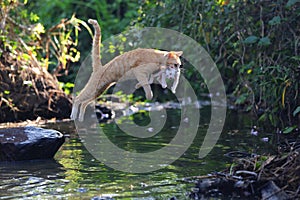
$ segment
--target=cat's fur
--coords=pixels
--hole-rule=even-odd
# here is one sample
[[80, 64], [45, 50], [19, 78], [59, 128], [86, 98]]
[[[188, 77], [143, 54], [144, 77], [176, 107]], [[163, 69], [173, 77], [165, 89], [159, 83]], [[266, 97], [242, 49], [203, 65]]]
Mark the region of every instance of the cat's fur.
[[101, 65], [100, 56], [101, 29], [96, 20], [89, 19], [88, 22], [94, 26], [95, 32], [92, 49], [92, 61], [93, 71], [88, 82], [79, 94], [74, 101], [72, 111], [70, 118], [72, 119], [76, 119], [79, 111], [79, 121], [83, 121], [86, 107], [90, 103], [101, 94], [109, 87], [121, 78], [126, 77], [134, 77], [138, 80], [138, 84], [143, 87], [147, 99], [152, 99], [153, 95], [148, 81], [150, 75], [157, 71], [163, 70], [167, 67], [178, 65], [182, 65], [179, 56], [181, 56], [183, 51], [175, 52], [170, 52], [151, 49], [141, 49], [139, 48], [125, 53], [116, 57], [104, 66]]

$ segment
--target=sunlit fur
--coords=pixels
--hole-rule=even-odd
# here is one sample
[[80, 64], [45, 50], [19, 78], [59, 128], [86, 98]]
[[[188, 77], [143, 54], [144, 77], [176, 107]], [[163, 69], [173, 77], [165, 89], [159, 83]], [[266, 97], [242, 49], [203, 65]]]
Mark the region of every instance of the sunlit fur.
[[137, 79], [139, 85], [143, 87], [147, 99], [152, 99], [153, 95], [149, 82], [149, 76], [158, 71], [164, 70], [168, 67], [177, 66], [181, 64], [179, 56], [182, 56], [182, 51], [176, 52], [170, 52], [151, 49], [141, 49], [139, 48], [125, 53], [116, 57], [104, 66], [101, 65], [100, 56], [101, 30], [96, 20], [89, 19], [88, 22], [93, 25], [95, 32], [92, 49], [92, 61], [93, 71], [88, 82], [79, 94], [74, 101], [72, 111], [70, 118], [72, 119], [76, 119], [79, 111], [78, 121], [83, 121], [86, 107], [90, 103], [105, 91], [109, 87], [121, 78], [127, 77], [133, 77]]

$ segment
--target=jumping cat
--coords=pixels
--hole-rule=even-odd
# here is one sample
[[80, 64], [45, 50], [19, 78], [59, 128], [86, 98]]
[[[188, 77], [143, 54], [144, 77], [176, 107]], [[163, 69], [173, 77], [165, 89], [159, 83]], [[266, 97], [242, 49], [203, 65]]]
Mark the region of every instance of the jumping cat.
[[86, 85], [75, 99], [73, 104], [72, 111], [70, 118], [73, 119], [77, 119], [77, 115], [79, 121], [83, 121], [86, 107], [89, 104], [113, 84], [123, 77], [133, 77], [137, 79], [139, 85], [143, 87], [147, 99], [152, 99], [153, 95], [149, 82], [149, 76], [158, 71], [163, 71], [171, 67], [176, 67], [181, 65], [180, 57], [183, 52], [181, 51], [173, 52], [163, 51], [152, 49], [143, 49], [139, 48], [125, 53], [116, 57], [106, 64], [107, 65], [102, 66], [100, 59], [101, 30], [99, 25], [96, 20], [89, 19], [88, 22], [93, 25], [95, 32], [92, 48], [92, 63], [93, 71]]

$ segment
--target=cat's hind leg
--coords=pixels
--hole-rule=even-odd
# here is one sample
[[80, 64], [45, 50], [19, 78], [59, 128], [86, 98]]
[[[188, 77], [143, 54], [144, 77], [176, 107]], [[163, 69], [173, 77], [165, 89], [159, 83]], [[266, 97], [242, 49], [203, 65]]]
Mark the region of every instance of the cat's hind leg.
[[92, 103], [93, 99], [88, 99], [84, 101], [83, 101], [80, 106], [80, 110], [78, 120], [82, 122], [84, 119], [85, 111], [87, 106], [91, 103]]
[[[79, 95], [75, 97], [72, 108], [72, 110], [70, 118], [74, 120], [78, 118], [78, 112], [79, 114], [79, 119], [81, 116], [81, 118], [80, 122], [81, 120], [82, 122], [83, 118], [86, 106], [88, 106], [84, 104], [87, 104], [93, 100], [95, 95], [94, 88], [89, 87], [85, 87], [80, 93]], [[89, 85], [88, 83], [87, 85]], [[90, 91], [92, 92], [89, 92]]]
[[80, 103], [79, 102], [75, 100], [73, 104], [71, 113], [70, 118], [71, 120], [75, 120], [77, 117], [78, 112]]

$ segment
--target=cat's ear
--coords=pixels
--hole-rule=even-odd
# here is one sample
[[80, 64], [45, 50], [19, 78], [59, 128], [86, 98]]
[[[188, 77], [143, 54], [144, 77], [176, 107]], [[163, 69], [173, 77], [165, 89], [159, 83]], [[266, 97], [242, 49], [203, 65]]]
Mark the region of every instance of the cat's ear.
[[165, 55], [169, 58], [174, 58], [175, 56], [175, 55], [179, 57], [180, 56], [183, 54], [183, 51], [172, 51], [170, 52], [169, 52]]
[[179, 58], [183, 53], [183, 51], [177, 51], [173, 53], [176, 54]]

